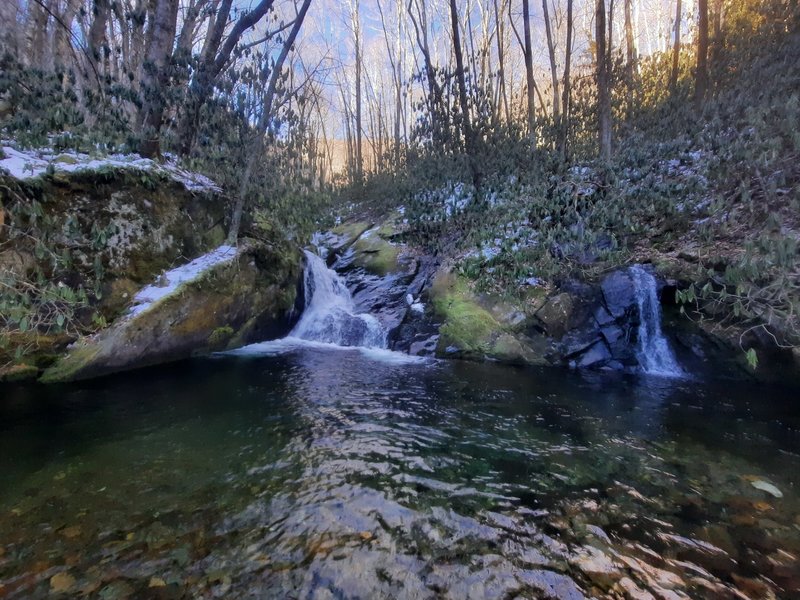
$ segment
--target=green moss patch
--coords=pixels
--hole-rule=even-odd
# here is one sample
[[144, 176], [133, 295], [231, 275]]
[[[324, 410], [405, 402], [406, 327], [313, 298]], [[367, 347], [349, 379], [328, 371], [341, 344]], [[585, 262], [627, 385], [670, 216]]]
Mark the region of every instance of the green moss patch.
[[371, 224], [366, 222], [356, 222], [354, 223], [344, 223], [334, 227], [331, 231], [335, 234], [343, 238], [341, 246], [345, 247], [349, 246], [362, 236], [371, 226]]
[[466, 281], [451, 274], [438, 275], [431, 288], [430, 295], [435, 311], [445, 321], [440, 330], [439, 349], [440, 353], [450, 346], [454, 346], [467, 355], [484, 354], [491, 349], [493, 337], [502, 327], [489, 312], [478, 304]]
[[45, 371], [41, 377], [39, 382], [46, 383], [52, 383], [65, 382], [75, 380], [80, 373], [86, 366], [90, 365], [100, 351], [100, 346], [90, 346], [80, 345], [71, 349], [67, 355]]

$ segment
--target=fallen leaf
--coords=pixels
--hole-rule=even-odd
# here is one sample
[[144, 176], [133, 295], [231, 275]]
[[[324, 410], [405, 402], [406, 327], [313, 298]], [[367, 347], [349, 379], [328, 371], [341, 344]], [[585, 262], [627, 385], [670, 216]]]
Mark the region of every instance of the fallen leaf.
[[51, 592], [56, 593], [64, 593], [70, 590], [75, 583], [75, 579], [68, 572], [61, 572], [51, 577], [50, 580]]
[[166, 583], [164, 579], [157, 577], [151, 577], [149, 583], [149, 587], [152, 588], [166, 587]]

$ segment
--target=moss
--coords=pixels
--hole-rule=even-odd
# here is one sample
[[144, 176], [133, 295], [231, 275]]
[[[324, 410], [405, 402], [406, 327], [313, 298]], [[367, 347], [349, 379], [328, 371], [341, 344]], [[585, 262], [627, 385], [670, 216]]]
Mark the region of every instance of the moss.
[[342, 245], [345, 246], [349, 246], [363, 235], [371, 226], [371, 224], [364, 222], [356, 222], [354, 223], [344, 223], [333, 228], [331, 231], [335, 234], [344, 238]]
[[0, 382], [13, 382], [34, 379], [38, 376], [39, 368], [34, 365], [26, 364], [15, 364], [0, 369]]
[[399, 266], [398, 260], [400, 252], [399, 247], [392, 244], [377, 233], [379, 232], [372, 232], [371, 234], [360, 237], [355, 243], [354, 248], [356, 252], [355, 264], [362, 267], [371, 272], [382, 276], [398, 270]]
[[46, 370], [38, 380], [43, 383], [57, 383], [75, 380], [82, 369], [91, 363], [100, 351], [100, 347], [96, 345], [91, 346], [83, 345], [75, 347], [65, 356], [54, 365]]
[[445, 321], [440, 330], [439, 352], [448, 347], [453, 345], [466, 354], [484, 354], [490, 350], [494, 334], [500, 330], [501, 326], [487, 310], [480, 306], [465, 280], [450, 274], [438, 276], [431, 287], [430, 295], [435, 311]]
[[222, 245], [226, 240], [227, 233], [225, 229], [222, 225], [218, 224], [210, 230], [208, 232], [205, 236], [205, 241], [209, 247], [218, 247]]
[[233, 328], [229, 326], [222, 326], [214, 329], [208, 338], [208, 343], [210, 348], [223, 348], [225, 345], [235, 333]]

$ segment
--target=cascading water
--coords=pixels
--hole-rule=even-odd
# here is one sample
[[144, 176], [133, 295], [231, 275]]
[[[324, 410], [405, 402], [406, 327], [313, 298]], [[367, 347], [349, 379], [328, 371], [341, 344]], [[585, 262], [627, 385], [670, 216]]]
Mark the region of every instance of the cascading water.
[[637, 359], [645, 372], [651, 374], [670, 377], [678, 377], [684, 374], [667, 340], [662, 333], [661, 322], [662, 317], [655, 278], [640, 265], [633, 265], [629, 271], [634, 287], [639, 310], [640, 320], [637, 345], [635, 350]]
[[353, 299], [342, 278], [334, 271], [328, 268], [325, 262], [315, 254], [305, 251], [307, 262], [304, 276], [305, 296], [305, 309], [299, 321], [290, 334], [291, 337], [312, 341], [331, 343], [343, 346], [359, 346], [371, 348], [386, 348], [387, 333], [375, 317], [368, 314], [357, 314]]

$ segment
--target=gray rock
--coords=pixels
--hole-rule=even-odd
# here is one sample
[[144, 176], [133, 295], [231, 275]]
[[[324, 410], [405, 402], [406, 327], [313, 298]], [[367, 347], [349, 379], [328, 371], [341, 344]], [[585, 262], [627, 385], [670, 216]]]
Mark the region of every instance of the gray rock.
[[589, 350], [582, 354], [578, 359], [576, 364], [580, 368], [596, 368], [602, 366], [608, 362], [612, 357], [605, 343], [599, 342], [592, 346]]
[[616, 319], [624, 317], [628, 311], [636, 305], [635, 292], [633, 282], [627, 273], [623, 271], [615, 271], [607, 276], [601, 283], [601, 288], [604, 300], [609, 313]]

